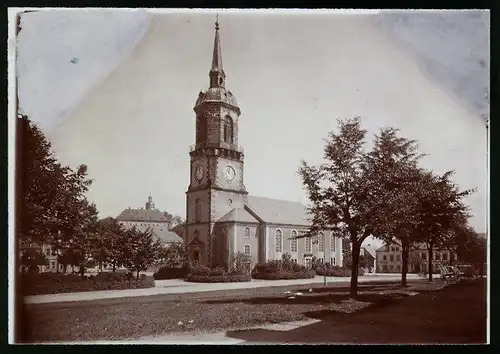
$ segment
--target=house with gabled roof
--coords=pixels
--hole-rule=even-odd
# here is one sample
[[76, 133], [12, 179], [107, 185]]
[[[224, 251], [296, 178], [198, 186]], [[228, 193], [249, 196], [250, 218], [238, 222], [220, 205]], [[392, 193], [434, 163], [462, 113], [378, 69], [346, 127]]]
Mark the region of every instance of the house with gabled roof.
[[145, 206], [145, 208], [140, 208], [134, 209], [129, 207], [121, 212], [116, 219], [119, 223], [119, 224], [128, 229], [134, 227], [141, 231], [151, 230], [154, 238], [159, 240], [166, 246], [176, 242], [183, 242], [182, 238], [179, 234], [172, 230], [172, 225], [170, 220], [159, 210], [155, 208], [155, 205], [151, 196], [149, 196]]
[[[384, 245], [376, 250], [376, 273], [402, 273], [401, 243], [396, 240], [392, 242]], [[427, 273], [429, 268], [428, 263], [429, 255], [429, 251], [424, 243], [416, 243], [410, 250], [408, 266], [408, 273], [419, 273], [423, 272]], [[433, 250], [433, 273], [439, 272], [439, 265], [448, 265], [450, 261], [450, 254], [449, 250], [437, 248]], [[455, 260], [457, 259], [455, 254]]]

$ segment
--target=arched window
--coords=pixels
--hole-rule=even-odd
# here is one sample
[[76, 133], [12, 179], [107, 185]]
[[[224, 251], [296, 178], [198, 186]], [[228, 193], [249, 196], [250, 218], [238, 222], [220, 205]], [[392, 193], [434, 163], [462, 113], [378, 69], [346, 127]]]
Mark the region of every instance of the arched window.
[[223, 132], [224, 142], [229, 143], [233, 143], [233, 121], [231, 117], [230, 116], [226, 116], [224, 119], [223, 125]]
[[250, 239], [251, 235], [250, 234], [250, 228], [248, 227], [246, 227], [244, 233], [244, 238], [246, 239]]
[[282, 251], [282, 231], [279, 229], [278, 228], [275, 232], [275, 251], [281, 253]]
[[312, 246], [312, 242], [311, 237], [306, 237], [305, 240], [305, 252], [307, 253], [311, 253]]
[[297, 231], [293, 230], [292, 230], [290, 234], [290, 252], [296, 253], [297, 251], [297, 235], [298, 237]]
[[323, 232], [321, 232], [318, 236], [318, 251], [320, 252], [324, 252], [324, 236], [325, 236]]
[[195, 222], [199, 222], [201, 217], [201, 203], [199, 198], [198, 197], [195, 201]]
[[331, 246], [330, 248], [331, 252], [335, 252], [336, 248], [335, 246], [336, 240], [335, 233], [333, 232], [331, 232], [331, 238], [330, 242], [331, 242], [330, 246]]

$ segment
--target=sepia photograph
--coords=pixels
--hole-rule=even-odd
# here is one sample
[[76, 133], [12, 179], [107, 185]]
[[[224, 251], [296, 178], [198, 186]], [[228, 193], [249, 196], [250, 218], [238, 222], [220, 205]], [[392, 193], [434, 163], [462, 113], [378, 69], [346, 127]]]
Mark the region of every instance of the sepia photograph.
[[490, 12], [486, 10], [224, 9], [8, 8], [9, 157], [9, 344], [37, 344], [278, 345], [489, 344], [489, 178]]

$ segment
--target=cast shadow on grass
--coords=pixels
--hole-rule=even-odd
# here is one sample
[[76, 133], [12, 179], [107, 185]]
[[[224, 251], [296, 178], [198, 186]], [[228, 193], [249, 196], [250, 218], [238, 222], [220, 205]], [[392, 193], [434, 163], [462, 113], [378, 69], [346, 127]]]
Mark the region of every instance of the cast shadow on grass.
[[[323, 304], [340, 303], [350, 298], [348, 287], [335, 287], [331, 288], [317, 288], [312, 292], [308, 292], [309, 288], [302, 288], [291, 290], [291, 295], [301, 291], [302, 295], [297, 296], [293, 299], [288, 299], [289, 295], [284, 294], [268, 296], [251, 296], [241, 299], [224, 299], [206, 300], [202, 303], [211, 304], [219, 304], [242, 303], [254, 305], [273, 304]], [[381, 300], [381, 295], [377, 294], [362, 294], [365, 292], [376, 293], [387, 290], [398, 289], [394, 287], [370, 286], [359, 287], [360, 294], [354, 299], [361, 301], [371, 302], [377, 299]], [[391, 295], [384, 295], [384, 298]]]
[[[406, 296], [399, 294], [378, 295], [374, 294], [360, 294], [355, 300], [371, 303], [369, 306], [351, 313], [340, 312], [335, 310], [324, 310], [308, 311], [303, 313], [304, 316], [313, 319], [321, 320], [321, 323], [314, 323], [288, 331], [275, 330], [259, 328], [227, 331], [226, 336], [234, 339], [245, 340], [244, 344], [248, 344], [294, 343], [298, 344], [307, 342], [310, 344], [321, 344], [320, 339], [310, 338], [304, 340], [292, 334], [293, 332], [304, 333], [303, 330], [307, 328], [311, 329], [316, 327], [324, 329], [324, 324], [329, 322], [334, 324], [343, 323], [363, 313], [363, 314], [392, 305]], [[322, 303], [339, 304], [351, 298], [347, 295], [341, 295], [329, 294], [331, 295], [309, 296], [302, 296], [292, 300], [284, 299], [273, 299], [271, 303], [292, 304], [317, 304]]]

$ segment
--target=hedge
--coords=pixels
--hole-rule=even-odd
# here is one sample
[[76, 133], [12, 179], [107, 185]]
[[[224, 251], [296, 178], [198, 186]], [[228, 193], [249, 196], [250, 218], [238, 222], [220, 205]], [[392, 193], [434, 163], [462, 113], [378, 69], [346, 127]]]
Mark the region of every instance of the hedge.
[[150, 288], [155, 286], [153, 277], [149, 276], [141, 275], [137, 281], [131, 274], [117, 273], [102, 273], [96, 276], [91, 276], [82, 278], [78, 275], [71, 274], [67, 275], [58, 273], [43, 273], [41, 274], [36, 274], [22, 275], [22, 288], [24, 295], [35, 295], [50, 294], [91, 291], [131, 289]]
[[198, 275], [190, 274], [186, 277], [186, 281], [190, 282], [203, 283], [227, 283], [242, 282], [246, 282], [251, 281], [252, 278], [250, 274], [236, 274], [214, 275]]
[[[326, 276], [339, 277], [350, 277], [352, 273], [351, 269], [343, 267], [333, 266], [334, 267], [331, 266], [326, 268]], [[324, 276], [325, 274], [325, 269], [322, 267], [318, 267], [316, 270], [316, 274], [319, 275]], [[359, 277], [364, 275], [364, 271], [363, 267], [358, 269], [358, 273]]]
[[297, 272], [285, 271], [281, 271], [273, 273], [265, 273], [255, 272], [251, 274], [254, 279], [277, 280], [298, 279], [310, 279], [316, 277], [316, 272], [310, 268], [306, 270]]
[[158, 271], [153, 274], [153, 276], [155, 280], [176, 279], [183, 279], [187, 276], [188, 270], [187, 268], [177, 268], [161, 267]]

